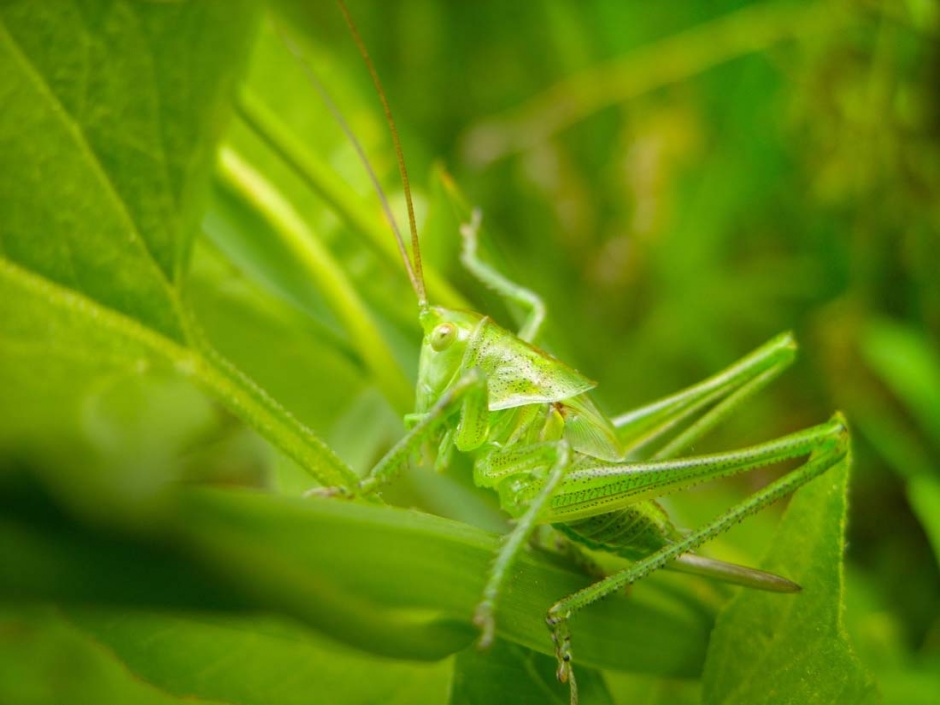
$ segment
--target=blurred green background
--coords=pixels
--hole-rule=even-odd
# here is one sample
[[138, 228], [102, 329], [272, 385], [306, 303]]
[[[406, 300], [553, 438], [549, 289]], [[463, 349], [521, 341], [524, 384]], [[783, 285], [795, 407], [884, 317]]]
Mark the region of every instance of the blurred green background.
[[[594, 398], [612, 415], [699, 381], [787, 328], [802, 343], [799, 362], [695, 451], [733, 448], [817, 424], [842, 409], [855, 434], [846, 562], [846, 625], [858, 654], [889, 703], [932, 703], [940, 689], [940, 82], [940, 8], [931, 0], [835, 0], [796, 2], [561, 0], [459, 2], [350, 0], [350, 9], [385, 85], [410, 169], [432, 302], [470, 306], [513, 328], [521, 317], [467, 276], [458, 263], [458, 226], [468, 204], [483, 209], [483, 255], [505, 274], [545, 297], [550, 315], [540, 345], [600, 383]], [[0, 181], [0, 255], [199, 351], [205, 337], [361, 473], [402, 434], [401, 415], [410, 409], [420, 336], [415, 303], [366, 174], [315, 86], [321, 82], [359, 139], [403, 224], [404, 204], [392, 144], [367, 72], [335, 4], [277, 0], [265, 16], [251, 3], [0, 2], [7, 116], [0, 129], [9, 162]], [[194, 373], [171, 354], [169, 366], [83, 329], [44, 319], [19, 300], [1, 317], [2, 468], [33, 471], [52, 498], [19, 504], [19, 484], [0, 485], [10, 527], [36, 520], [48, 545], [9, 532], [3, 587], [18, 598], [20, 568], [57, 599], [74, 589], [79, 600], [237, 611], [248, 604], [309, 618], [297, 604], [251, 582], [265, 573], [252, 560], [307, 542], [274, 512], [237, 521], [200, 504], [166, 513], [162, 489], [181, 482], [263, 487], [298, 496], [312, 480], [243, 425], [230, 399], [227, 411], [188, 384]], [[65, 623], [49, 618], [48, 643], [72, 645], [92, 635], [121, 657], [97, 672], [97, 643], [88, 658], [89, 692], [113, 692], [125, 666], [177, 694], [239, 690], [227, 670], [187, 672], [189, 654], [227, 664], [257, 690], [230, 696], [233, 702], [303, 702], [304, 688], [333, 689], [355, 703], [392, 687], [400, 703], [447, 691], [450, 666], [400, 665], [365, 657], [275, 626], [171, 618], [71, 612]], [[59, 153], [51, 127], [23, 140], [31, 95], [17, 80], [42, 76], [144, 234], [166, 230], [173, 293], [199, 324], [190, 329], [139, 311], [93, 279], [46, 272], [30, 198], [68, 240], [102, 228], [104, 217], [77, 195], [92, 182]], [[417, 469], [388, 493], [392, 500], [495, 530], [505, 525], [493, 498], [472, 490], [467, 464], [459, 462], [442, 478]], [[761, 474], [670, 499], [670, 510], [687, 527], [704, 521], [773, 475]], [[756, 564], [768, 547], [780, 510], [763, 512], [709, 547], [719, 557]], [[695, 702], [696, 684], [606, 674], [626, 702]], [[55, 673], [59, 661], [21, 649], [8, 629], [0, 665], [18, 678], [27, 662]], [[654, 577], [712, 619], [719, 590]], [[245, 525], [270, 544], [237, 565], [238, 550], [213, 540]], [[120, 572], [141, 543], [167, 585]], [[17, 344], [35, 320], [52, 341], [83, 340], [67, 351]], [[87, 554], [100, 571], [47, 570], [42, 548], [65, 566]], [[220, 565], [234, 594], [212, 592]], [[361, 567], [349, 558], [337, 574], [354, 580]], [[173, 592], [178, 565], [189, 582]], [[325, 684], [317, 658], [331, 662]], [[194, 549], [190, 529], [207, 541]]]

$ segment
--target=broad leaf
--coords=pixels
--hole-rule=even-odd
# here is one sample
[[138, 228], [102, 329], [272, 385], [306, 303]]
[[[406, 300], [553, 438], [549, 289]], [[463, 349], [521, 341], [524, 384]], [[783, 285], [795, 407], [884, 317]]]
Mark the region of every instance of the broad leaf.
[[[7, 2], [0, 9], [0, 97], [7, 106], [0, 120], [0, 287], [12, 292], [0, 318], [2, 357], [10, 363], [0, 370], [0, 385], [12, 392], [0, 401], [0, 416], [19, 417], [16, 400], [33, 397], [46, 406], [61, 406], [62, 422], [76, 421], [89, 386], [100, 383], [94, 376], [117, 358], [119, 370], [142, 371], [154, 364], [175, 368], [207, 390], [324, 483], [349, 484], [353, 475], [323, 442], [205, 344], [184, 303], [182, 285], [216, 147], [253, 28], [255, 13], [251, 3], [74, 3], [58, 0], [49, 3]], [[34, 436], [57, 435], [60, 425], [37, 419], [42, 428], [31, 429]], [[50, 388], [37, 370], [48, 369], [57, 383]]]
[[41, 608], [0, 611], [0, 701], [8, 705], [35, 705], [41, 703], [94, 703], [101, 705], [132, 703], [139, 705], [210, 705], [217, 701], [175, 697], [144, 681], [131, 672], [98, 643], [88, 637], [53, 610]]
[[[23, 474], [12, 472], [0, 488], [4, 520], [0, 524], [0, 549], [7, 560], [0, 562], [0, 595], [6, 599], [39, 598], [71, 603], [238, 612], [264, 610], [290, 615], [364, 651], [406, 659], [439, 659], [468, 645], [477, 634], [470, 621], [497, 539], [493, 534], [421, 513], [326, 500], [308, 501], [230, 490], [180, 490], [146, 506], [139, 514], [92, 515], [95, 522], [84, 526], [56, 505]], [[659, 590], [648, 580], [629, 596], [609, 600], [579, 615], [574, 633], [579, 664], [688, 676], [699, 672], [710, 623], [696, 608]], [[539, 555], [524, 555], [500, 606], [498, 625], [504, 638], [551, 655], [551, 642], [544, 624], [545, 611], [556, 599], [585, 585], [586, 578], [557, 567]]]
[[248, 3], [81, 3], [56, 0], [49, 2], [4, 2], [0, 8], [0, 101], [5, 107], [0, 118], [0, 251], [6, 259], [141, 322], [162, 335], [180, 342], [184, 334], [176, 286], [185, 268], [218, 133], [238, 69], [248, 35]]
[[306, 705], [312, 702], [328, 702], [332, 705], [377, 702], [398, 705], [417, 703], [444, 703], [452, 665], [448, 660], [432, 663], [392, 661], [352, 650], [282, 619], [159, 614], [70, 609], [67, 618], [118, 657], [137, 677], [178, 697], [217, 699], [231, 705]]
[[[456, 656], [449, 705], [481, 705], [497, 702], [509, 702], [519, 705], [567, 705], [569, 701], [569, 687], [558, 682], [555, 675], [557, 664], [554, 658], [515, 645], [497, 641], [490, 653], [482, 653], [472, 646]], [[579, 668], [576, 673], [578, 692], [583, 702], [599, 705], [611, 705], [612, 701], [598, 672], [586, 668]]]
[[843, 626], [843, 588], [842, 565], [846, 504], [847, 464], [841, 464], [796, 493], [779, 526], [771, 550], [762, 567], [796, 581], [804, 590], [791, 596], [743, 589], [720, 615], [710, 643], [704, 678], [704, 702], [712, 705], [802, 703], [825, 705], [832, 703], [875, 703], [880, 701], [872, 683], [854, 655]]

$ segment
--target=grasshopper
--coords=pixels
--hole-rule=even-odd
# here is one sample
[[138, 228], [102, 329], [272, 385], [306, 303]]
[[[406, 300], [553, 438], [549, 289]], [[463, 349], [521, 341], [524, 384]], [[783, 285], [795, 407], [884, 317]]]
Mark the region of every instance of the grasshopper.
[[[428, 445], [436, 448], [436, 468], [446, 468], [454, 452], [472, 454], [474, 484], [498, 492], [501, 506], [515, 521], [493, 561], [473, 621], [480, 630], [479, 646], [486, 647], [495, 639], [499, 598], [515, 559], [530, 541], [564, 553], [600, 577], [596, 582], [548, 607], [546, 619], [558, 662], [557, 679], [570, 684], [572, 705], [579, 700], [573, 671], [570, 620], [581, 610], [663, 567], [752, 588], [785, 593], [800, 591], [799, 585], [781, 576], [700, 556], [693, 551], [742, 520], [838, 465], [849, 462], [849, 432], [844, 418], [838, 412], [828, 422], [750, 447], [707, 455], [683, 455], [689, 448], [793, 362], [797, 346], [791, 333], [779, 335], [721, 372], [678, 393], [610, 419], [602, 413], [588, 395], [597, 384], [533, 344], [545, 318], [545, 305], [535, 293], [511, 281], [478, 257], [479, 210], [461, 228], [463, 265], [483, 284], [528, 312], [517, 334], [482, 314], [430, 305], [425, 290], [418, 239], [404, 159], [385, 95], [369, 56], [342, 0], [338, 1], [382, 101], [399, 161], [409, 213], [412, 256], [380, 190], [379, 194], [417, 300], [419, 321], [423, 330], [414, 413], [405, 417], [408, 432], [355, 487], [318, 488], [310, 493], [329, 496], [368, 497], [390, 482]], [[701, 484], [799, 457], [806, 461], [692, 532], [678, 530], [656, 498]], [[633, 562], [627, 567], [606, 576], [586, 550], [612, 553]], [[375, 185], [379, 184], [366, 158], [362, 159]]]

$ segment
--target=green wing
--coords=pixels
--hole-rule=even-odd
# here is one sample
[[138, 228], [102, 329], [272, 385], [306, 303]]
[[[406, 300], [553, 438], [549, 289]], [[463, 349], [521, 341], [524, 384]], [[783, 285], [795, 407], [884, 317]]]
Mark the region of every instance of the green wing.
[[565, 436], [573, 449], [585, 455], [604, 460], [617, 462], [623, 459], [624, 453], [613, 426], [588, 397], [584, 395], [563, 401], [560, 410], [565, 422]]
[[464, 356], [464, 369], [478, 368], [486, 374], [489, 397], [489, 407], [491, 411], [512, 408], [528, 404], [565, 401], [595, 387], [596, 383], [539, 349], [521, 340], [511, 333], [495, 324], [491, 319], [484, 317], [473, 331]]

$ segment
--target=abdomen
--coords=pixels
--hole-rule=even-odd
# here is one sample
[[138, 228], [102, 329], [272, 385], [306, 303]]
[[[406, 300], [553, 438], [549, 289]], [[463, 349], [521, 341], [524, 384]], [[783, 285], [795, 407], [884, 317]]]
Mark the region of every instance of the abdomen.
[[573, 540], [591, 549], [602, 550], [634, 560], [650, 554], [678, 539], [681, 535], [660, 505], [653, 501], [643, 501], [619, 510], [563, 524], [554, 524], [555, 528]]

